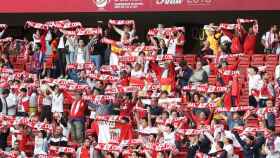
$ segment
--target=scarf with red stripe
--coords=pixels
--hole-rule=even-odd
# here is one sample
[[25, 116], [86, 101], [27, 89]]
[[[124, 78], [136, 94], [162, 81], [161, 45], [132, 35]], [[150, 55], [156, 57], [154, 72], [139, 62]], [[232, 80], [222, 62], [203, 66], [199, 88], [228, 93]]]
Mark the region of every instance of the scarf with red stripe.
[[135, 21], [133, 20], [111, 20], [110, 18], [109, 23], [109, 24], [116, 25], [134, 25], [135, 23]]

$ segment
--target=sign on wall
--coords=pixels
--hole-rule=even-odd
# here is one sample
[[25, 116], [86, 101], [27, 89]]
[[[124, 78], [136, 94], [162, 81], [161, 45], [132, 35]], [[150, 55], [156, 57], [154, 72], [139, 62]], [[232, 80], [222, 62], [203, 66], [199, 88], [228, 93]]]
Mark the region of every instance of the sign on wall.
[[24, 0], [9, 0], [1, 3], [0, 8], [0, 13], [16, 13], [49, 12], [149, 12], [153, 11], [157, 12], [164, 11], [232, 11], [232, 10], [236, 11], [261, 10], [280, 10], [280, 0]]

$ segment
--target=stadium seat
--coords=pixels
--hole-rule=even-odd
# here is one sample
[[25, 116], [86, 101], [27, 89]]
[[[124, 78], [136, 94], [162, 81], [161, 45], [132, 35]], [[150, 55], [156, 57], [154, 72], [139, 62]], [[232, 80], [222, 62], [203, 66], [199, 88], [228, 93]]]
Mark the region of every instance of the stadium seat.
[[208, 83], [211, 85], [216, 85], [217, 79], [216, 75], [211, 75], [209, 76], [208, 77]]
[[233, 65], [236, 64], [237, 58], [235, 57], [229, 57], [228, 59], [227, 57], [227, 62], [229, 65]]
[[249, 127], [258, 127], [259, 123], [258, 119], [254, 118], [250, 118], [246, 120], [246, 126]]
[[186, 60], [188, 64], [194, 65], [196, 62], [196, 56], [194, 55], [185, 55], [184, 58], [185, 62]]
[[263, 61], [265, 57], [265, 55], [263, 54], [255, 54], [251, 56], [251, 61], [262, 60]]
[[277, 65], [278, 63], [278, 56], [276, 55], [267, 55], [266, 54], [265, 59], [266, 64], [270, 64]]
[[275, 130], [276, 132], [280, 132], [280, 118], [277, 118], [276, 121]]

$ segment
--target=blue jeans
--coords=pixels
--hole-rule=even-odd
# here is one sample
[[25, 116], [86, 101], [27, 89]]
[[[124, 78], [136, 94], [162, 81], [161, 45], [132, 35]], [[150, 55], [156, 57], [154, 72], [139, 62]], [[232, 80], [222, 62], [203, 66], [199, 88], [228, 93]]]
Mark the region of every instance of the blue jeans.
[[101, 55], [92, 55], [90, 56], [91, 60], [91, 63], [92, 61], [95, 65], [97, 70], [99, 70], [101, 66], [101, 61], [102, 63], [101, 59]]
[[76, 61], [76, 53], [71, 51], [69, 53], [69, 62], [70, 64], [74, 64]]
[[69, 52], [65, 54], [66, 64], [68, 64], [66, 65], [71, 64], [70, 59], [70, 52]]
[[76, 58], [75, 54], [76, 56], [75, 52], [73, 52], [69, 51], [69, 52], [65, 54], [66, 62], [68, 64], [74, 64], [76, 60]]

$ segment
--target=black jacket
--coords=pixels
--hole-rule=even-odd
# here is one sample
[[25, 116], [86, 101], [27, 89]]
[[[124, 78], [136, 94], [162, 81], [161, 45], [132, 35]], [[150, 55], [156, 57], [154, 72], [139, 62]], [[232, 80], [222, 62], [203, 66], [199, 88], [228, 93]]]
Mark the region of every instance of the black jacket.
[[214, 153], [209, 154], [209, 156], [211, 156], [217, 158], [227, 158], [227, 151], [223, 150], [219, 151], [218, 151]]
[[242, 146], [243, 150], [243, 152], [244, 158], [258, 158], [260, 157], [259, 153], [262, 146], [265, 142], [265, 141], [264, 137], [261, 137], [257, 138], [257, 139], [254, 143], [249, 145], [250, 144], [248, 144], [242, 140], [241, 139], [238, 133], [234, 132], [233, 133], [241, 146]]

